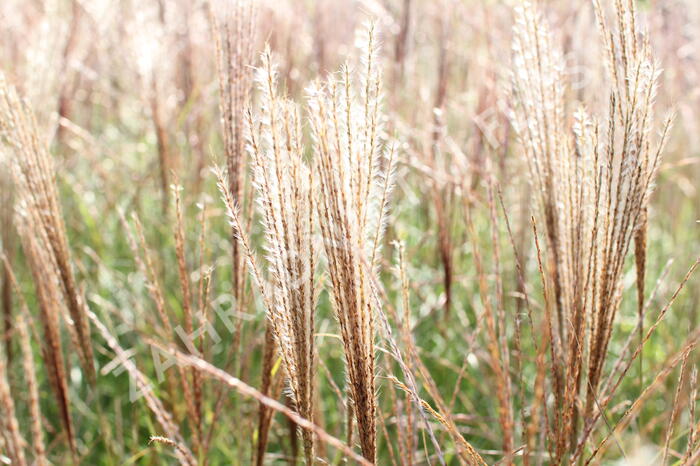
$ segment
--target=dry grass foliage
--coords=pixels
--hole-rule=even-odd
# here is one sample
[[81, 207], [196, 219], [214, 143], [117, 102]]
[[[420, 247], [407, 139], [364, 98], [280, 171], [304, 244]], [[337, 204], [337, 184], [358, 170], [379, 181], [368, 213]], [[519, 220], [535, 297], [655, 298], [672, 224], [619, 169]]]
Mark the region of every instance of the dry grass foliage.
[[[0, 72], [0, 257], [2, 261], [2, 327], [0, 349], [0, 460], [19, 465], [93, 461], [97, 453], [139, 462], [146, 444], [153, 455], [170, 454], [185, 466], [207, 465], [235, 453], [237, 463], [335, 464], [346, 460], [362, 464], [600, 464], [613, 444], [623, 453], [626, 434], [655, 394], [669, 401], [637, 434], [658, 444], [658, 461], [688, 465], [700, 462], [700, 423], [697, 418], [696, 312], [675, 321], [695, 324], [677, 347], [655, 338], [654, 372], [641, 364], [643, 352], [700, 263], [699, 257], [673, 290], [666, 287], [666, 268], [651, 293], [644, 287], [654, 256], [651, 198], [674, 117], [660, 117], [660, 67], [633, 0], [597, 1], [558, 17], [573, 30], [598, 27], [604, 71], [596, 80], [604, 98], [571, 85], [567, 62], [580, 36], [553, 29], [534, 3], [517, 1], [514, 9], [488, 3], [469, 22], [469, 37], [486, 38], [487, 46], [474, 41], [474, 59], [462, 57], [456, 32], [465, 2], [359, 2], [382, 20], [358, 28], [358, 56], [330, 74], [324, 68], [334, 60], [323, 2], [292, 2], [278, 12], [264, 1], [154, 2], [146, 12], [129, 2], [114, 24], [151, 25], [180, 45], [167, 75], [149, 67], [151, 137], [133, 145], [153, 150], [152, 192], [161, 191], [163, 205], [154, 209], [140, 184], [128, 201], [106, 192], [106, 206], [75, 191], [78, 229], [67, 232], [56, 174], [65, 161], [70, 182], [83, 183], [85, 166], [110, 188], [110, 169], [89, 153], [111, 152], [122, 114], [139, 113], [145, 101], [136, 97], [136, 112], [126, 102], [121, 75], [102, 83], [101, 50], [79, 39], [85, 28], [100, 32], [111, 6], [70, 1], [71, 22], [59, 70], [69, 76], [57, 91], [57, 163], [30, 107]], [[114, 366], [124, 369], [143, 400], [128, 406], [105, 378]], [[383, 85], [377, 23], [393, 46], [392, 88]], [[214, 180], [201, 177], [210, 132], [217, 133], [209, 151], [222, 153], [222, 167], [214, 167]], [[523, 164], [529, 187], [520, 194], [500, 190], [521, 181], [511, 173]], [[152, 61], [166, 58], [138, 38], [131, 41]], [[401, 187], [395, 220], [387, 221], [395, 182]], [[79, 242], [86, 261], [74, 261], [67, 235]], [[82, 122], [83, 100], [111, 110], [92, 113]], [[474, 120], [507, 123], [491, 135]], [[496, 77], [500, 59], [510, 63], [505, 84]], [[397, 253], [394, 273], [381, 273], [391, 264], [383, 244]], [[636, 283], [636, 307], [625, 305], [633, 279]], [[665, 292], [670, 297], [654, 315], [647, 312]], [[499, 56], [499, 41], [511, 41], [511, 55]], [[510, 217], [520, 203], [520, 225], [511, 229]], [[512, 37], [494, 30], [513, 19]], [[200, 50], [211, 50], [210, 62], [193, 60]], [[103, 230], [114, 229], [113, 245], [99, 237]], [[638, 384], [627, 377], [638, 360]], [[500, 113], [501, 91], [511, 111]], [[49, 386], [52, 406], [44, 400], [43, 384]], [[221, 125], [206, 126], [217, 110]], [[211, 194], [222, 198], [211, 214]], [[483, 77], [474, 95], [465, 89]], [[33, 30], [29, 13], [20, 27]], [[502, 251], [504, 232], [513, 251]], [[120, 41], [129, 34], [126, 29], [113, 32]], [[260, 57], [258, 38], [269, 41]], [[22, 47], [7, 47], [15, 59]], [[55, 12], [46, 5], [36, 15]], [[154, 370], [162, 386], [149, 379]]]

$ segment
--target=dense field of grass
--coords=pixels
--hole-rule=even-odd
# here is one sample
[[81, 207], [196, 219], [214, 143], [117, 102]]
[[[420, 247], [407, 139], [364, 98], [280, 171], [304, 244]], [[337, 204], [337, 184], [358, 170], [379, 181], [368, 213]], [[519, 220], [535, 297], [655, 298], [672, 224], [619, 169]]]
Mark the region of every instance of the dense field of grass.
[[564, 464], [700, 464], [700, 415], [696, 414], [700, 295], [700, 192], [700, 7], [695, 0], [642, 1], [400, 0], [5, 0], [0, 3], [0, 311], [0, 464], [378, 464]]

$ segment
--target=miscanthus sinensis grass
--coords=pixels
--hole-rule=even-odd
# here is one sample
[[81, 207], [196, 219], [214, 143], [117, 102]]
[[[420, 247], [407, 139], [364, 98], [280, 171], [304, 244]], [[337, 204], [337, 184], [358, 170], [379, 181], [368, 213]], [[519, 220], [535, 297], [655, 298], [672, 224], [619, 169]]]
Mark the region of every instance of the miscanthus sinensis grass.
[[[386, 143], [382, 128], [384, 117], [381, 112], [381, 85], [376, 63], [376, 44], [371, 27], [367, 32], [366, 57], [356, 74], [348, 66], [309, 90], [309, 120], [314, 142], [312, 147], [313, 159], [309, 166], [304, 160], [300, 112], [292, 102], [277, 95], [275, 72], [268, 52], [263, 55], [258, 77], [261, 99], [259, 116], [249, 115], [249, 143], [259, 207], [265, 231], [269, 287], [257, 265], [232, 195], [220, 173], [219, 183], [233, 225], [247, 255], [255, 283], [262, 294], [289, 380], [292, 397], [300, 413], [310, 417], [313, 407], [313, 376], [314, 360], [313, 329], [315, 301], [314, 272], [314, 216], [318, 213], [330, 281], [333, 307], [340, 326], [348, 378], [348, 389], [363, 455], [372, 462], [376, 456], [375, 301], [371, 296], [371, 277], [375, 272], [391, 188], [395, 149]], [[312, 459], [313, 445], [309, 434], [304, 434], [305, 452], [308, 461]], [[320, 195], [315, 201], [316, 178]], [[348, 435], [354, 430], [350, 423]]]
[[53, 160], [40, 133], [33, 113], [26, 103], [20, 99], [15, 89], [6, 82], [4, 76], [0, 74], [0, 138], [12, 151], [10, 166], [13, 177], [13, 187], [17, 192], [14, 219], [33, 278], [44, 327], [44, 357], [48, 361], [47, 368], [50, 383], [60, 408], [62, 420], [71, 449], [75, 451], [73, 428], [69, 408], [66, 374], [67, 365], [63, 357], [59, 326], [62, 317], [66, 324], [82, 367], [89, 382], [94, 385], [96, 378], [93, 360], [92, 342], [86, 313], [87, 309], [83, 296], [77, 285], [56, 186]]
[[[259, 115], [248, 114], [249, 148], [252, 163], [253, 179], [257, 194], [257, 205], [264, 225], [266, 257], [269, 271], [271, 308], [266, 310], [288, 378], [291, 397], [298, 412], [307, 419], [313, 419], [315, 392], [314, 387], [315, 371], [314, 318], [316, 303], [315, 272], [316, 257], [315, 236], [315, 209], [316, 187], [311, 169], [304, 160], [304, 144], [302, 135], [300, 111], [294, 102], [278, 95], [276, 72], [269, 49], [262, 56], [262, 64], [256, 76], [261, 99]], [[302, 430], [304, 452], [307, 463], [312, 464], [314, 460], [313, 436], [309, 430]]]
[[310, 120], [321, 193], [319, 207], [321, 229], [330, 277], [333, 308], [339, 322], [345, 355], [350, 397], [358, 426], [360, 444], [365, 457], [374, 463], [376, 452], [375, 317], [377, 303], [371, 298], [372, 276], [375, 272], [386, 216], [387, 204], [393, 183], [392, 174], [395, 157], [395, 146], [386, 143], [383, 131], [384, 116], [382, 112], [381, 80], [376, 57], [377, 51], [374, 29], [371, 25], [367, 30], [365, 59], [357, 69], [353, 70], [347, 65], [338, 73], [310, 90]]
[[[513, 44], [514, 69], [512, 77], [514, 106], [512, 121], [518, 135], [537, 201], [537, 217], [545, 232], [547, 287], [553, 292], [545, 304], [546, 321], [550, 322], [548, 339], [551, 346], [552, 391], [562, 415], [552, 417], [556, 458], [561, 461], [566, 452], [572, 453], [581, 441], [577, 436], [582, 427], [584, 437], [589, 434], [591, 413], [595, 410], [616, 314], [621, 304], [623, 266], [636, 233], [645, 229], [647, 206], [671, 121], [669, 117], [660, 124], [660, 136], [654, 139], [655, 100], [659, 70], [647, 42], [640, 39], [633, 2], [615, 2], [614, 29], [607, 26], [605, 13], [598, 2], [594, 2], [609, 71], [609, 105], [605, 116], [592, 118], [582, 106], [576, 110], [571, 124], [564, 60], [543, 18], [528, 1], [516, 8]], [[636, 255], [640, 281], [644, 279], [644, 238], [640, 237]]]
[[[493, 2], [387, 0], [383, 2], [224, 1], [198, 2], [34, 2], [0, 1], [0, 65], [25, 96], [39, 103], [39, 125], [12, 87], [0, 84], [0, 237], [3, 262], [0, 415], [0, 461], [29, 464], [178, 460], [181, 464], [302, 462], [380, 464], [588, 464], [628, 456], [636, 439], [657, 445], [657, 461], [696, 464], [700, 457], [696, 402], [697, 295], [684, 296], [676, 313], [670, 308], [700, 262], [695, 262], [676, 290], [669, 289], [665, 268], [650, 294], [643, 285], [667, 255], [684, 255], [694, 246], [697, 79], [694, 46], [699, 15], [693, 0], [638, 3], [628, 0], [547, 3], [547, 14], [561, 23], [553, 28], [531, 3], [517, 1], [515, 10]], [[374, 29], [365, 30], [360, 58], [327, 75], [344, 59], [359, 19], [369, 12], [381, 23], [388, 51], [379, 53]], [[392, 259], [381, 251], [395, 164], [400, 157], [400, 192], [388, 235], [398, 263], [395, 276], [380, 269]], [[679, 96], [683, 123], [673, 133], [676, 153], [664, 154], [663, 177], [657, 176], [671, 121], [658, 118], [658, 109]], [[209, 154], [220, 152], [219, 188], [231, 226], [210, 199], [214, 182], [201, 176]], [[662, 88], [651, 45], [669, 71]], [[523, 165], [530, 185], [521, 191], [517, 170]], [[394, 144], [387, 128], [396, 128], [406, 143]], [[664, 184], [652, 204], [649, 196], [658, 177]], [[391, 86], [382, 86], [381, 69], [388, 71]], [[270, 43], [260, 58], [258, 38]], [[93, 382], [91, 362], [103, 368]], [[583, 67], [567, 70], [572, 57]], [[512, 249], [502, 247], [506, 229]], [[590, 41], [600, 29], [599, 48]]]

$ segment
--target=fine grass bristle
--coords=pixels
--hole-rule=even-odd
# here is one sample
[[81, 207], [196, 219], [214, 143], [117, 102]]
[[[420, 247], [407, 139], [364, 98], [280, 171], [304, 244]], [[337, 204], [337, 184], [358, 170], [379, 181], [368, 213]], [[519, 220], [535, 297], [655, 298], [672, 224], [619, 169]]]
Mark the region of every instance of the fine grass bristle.
[[[194, 316], [192, 308], [190, 277], [186, 262], [185, 239], [185, 227], [183, 219], [183, 210], [179, 185], [172, 187], [174, 193], [176, 217], [174, 235], [178, 275], [182, 295], [183, 321], [183, 326], [188, 338], [192, 338], [194, 331]], [[201, 382], [196, 371], [190, 369], [190, 377], [183, 376], [181, 380], [189, 419], [192, 430], [193, 440], [195, 451], [199, 451], [201, 447], [202, 426], [200, 417], [201, 407]], [[193, 346], [193, 342], [187, 341], [186, 346]]]

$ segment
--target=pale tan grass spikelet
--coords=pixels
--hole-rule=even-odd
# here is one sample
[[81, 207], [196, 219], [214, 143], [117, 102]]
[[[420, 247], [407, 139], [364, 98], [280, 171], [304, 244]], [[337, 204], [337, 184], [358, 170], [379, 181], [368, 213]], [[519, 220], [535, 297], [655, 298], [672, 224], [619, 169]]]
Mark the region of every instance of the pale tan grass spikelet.
[[[535, 193], [539, 223], [545, 227], [546, 250], [549, 261], [545, 263], [545, 285], [554, 290], [554, 298], [549, 304], [554, 310], [554, 331], [550, 342], [554, 397], [562, 415], [553, 417], [557, 460], [561, 461], [581, 439], [577, 437], [580, 419], [590, 422], [590, 415], [596, 408], [599, 384], [602, 378], [615, 319], [622, 297], [622, 277], [625, 261], [634, 239], [638, 286], [638, 301], [643, 302], [648, 202], [671, 121], [669, 116], [661, 126], [661, 133], [656, 143], [651, 134], [655, 124], [654, 107], [659, 69], [650, 54], [648, 42], [640, 42], [633, 2], [615, 2], [615, 30], [610, 30], [598, 0], [593, 0], [607, 58], [610, 89], [608, 114], [602, 122], [588, 115], [583, 107], [575, 112], [572, 126], [568, 122], [566, 103], [567, 92], [562, 54], [554, 43], [546, 23], [530, 2], [523, 2], [515, 11], [512, 88], [515, 106], [511, 119], [519, 138]], [[578, 399], [585, 391], [585, 403]], [[583, 435], [590, 433], [587, 425]]]
[[374, 36], [374, 26], [367, 28], [365, 59], [356, 73], [347, 64], [337, 76], [331, 76], [323, 85], [310, 88], [310, 120], [320, 186], [319, 216], [331, 285], [333, 309], [339, 322], [345, 355], [350, 397], [358, 426], [359, 438], [363, 455], [374, 463], [376, 455], [375, 344], [375, 304], [371, 298], [371, 276], [374, 272], [382, 236], [388, 192], [392, 184], [389, 178], [393, 168], [387, 162], [394, 150], [382, 149], [381, 85], [377, 61], [377, 48]]
[[[444, 425], [458, 447], [457, 452], [461, 462], [471, 465], [482, 465], [486, 464], [484, 460], [468, 441], [461, 434], [451, 414], [453, 404], [448, 405], [442, 397], [435, 381], [420, 357], [418, 348], [411, 332], [409, 319], [410, 315], [409, 283], [406, 267], [404, 244], [398, 241], [395, 245], [397, 251], [398, 261], [397, 267], [401, 286], [402, 305], [404, 313], [404, 322], [401, 328], [402, 338], [411, 367], [416, 367], [426, 390], [436, 403], [437, 411], [425, 403], [419, 396], [416, 389], [411, 389], [408, 385], [401, 383], [397, 386], [410, 395], [412, 399], [432, 415], [438, 419], [440, 423]], [[404, 372], [410, 385], [416, 385], [407, 367]], [[439, 453], [440, 448], [432, 432], [428, 426], [429, 435]], [[401, 361], [401, 355], [397, 348], [396, 355], [397, 359]], [[444, 460], [440, 457], [440, 462], [444, 465]], [[422, 409], [419, 414], [425, 417]], [[406, 426], [411, 430], [414, 426]], [[390, 375], [390, 379], [397, 380]]]
[[[180, 193], [182, 188], [177, 185], [171, 186], [174, 193], [176, 220], [174, 235], [179, 282], [182, 294], [182, 301], [184, 329], [188, 338], [193, 335], [194, 322], [189, 271], [186, 262], [185, 239], [185, 231], [182, 202]], [[202, 429], [200, 416], [202, 400], [201, 395], [201, 382], [197, 371], [191, 370], [190, 373], [192, 381], [191, 386], [185, 374], [181, 374], [182, 387], [185, 395], [187, 411], [192, 428], [193, 440], [195, 451], [200, 452]]]
[[[144, 276], [149, 295], [155, 306], [166, 340], [171, 343], [175, 341], [175, 336], [169, 311], [166, 305], [164, 291], [155, 271], [156, 267], [152, 252], [146, 241], [143, 226], [135, 212], [132, 217], [136, 233], [135, 239], [124, 216], [120, 214], [122, 224], [126, 233], [127, 241], [132, 252], [138, 268]], [[177, 369], [183, 398], [185, 402], [185, 409], [187, 414], [194, 423], [197, 418], [196, 413], [195, 399], [192, 394], [193, 390], [187, 376], [185, 368], [178, 366]], [[166, 375], [168, 387], [172, 394], [176, 386], [175, 378], [172, 372], [168, 371]], [[180, 243], [180, 237], [182, 233], [180, 227], [176, 227], [176, 243]], [[184, 253], [184, 243], [175, 248], [182, 251], [175, 254], [179, 256]], [[176, 210], [180, 211], [179, 199], [176, 203]], [[178, 274], [182, 273], [178, 265]], [[195, 443], [199, 447], [199, 442]]]
[[[258, 122], [248, 111], [249, 150], [253, 168], [253, 178], [257, 193], [257, 205], [262, 218], [266, 241], [265, 246], [271, 290], [272, 308], [267, 309], [268, 318], [288, 377], [291, 396], [300, 415], [312, 420], [314, 409], [314, 388], [315, 356], [314, 342], [315, 282], [314, 211], [315, 187], [312, 172], [304, 161], [304, 148], [299, 111], [294, 103], [277, 95], [276, 71], [268, 48], [262, 56], [262, 65], [256, 75], [261, 98]], [[310, 431], [303, 430], [302, 436], [307, 464], [313, 464], [313, 438]]]
[[688, 360], [690, 355], [690, 351], [687, 351], [684, 356], [682, 362], [678, 380], [672, 403], [671, 410], [668, 420], [668, 424], [666, 430], [663, 452], [661, 464], [667, 464], [667, 459], [669, 454], [669, 450], [677, 416], [680, 408], [679, 404], [681, 392], [684, 384], [688, 367]]
[[161, 436], [151, 436], [149, 440], [149, 445], [155, 443], [167, 445], [174, 448], [180, 455], [185, 456], [187, 455], [187, 450], [180, 444], [174, 441], [169, 438]]
[[35, 118], [30, 108], [20, 100], [14, 88], [8, 85], [3, 75], [0, 74], [0, 137], [15, 152], [12, 158], [13, 176], [18, 195], [17, 203], [25, 218], [26, 233], [36, 237], [41, 242], [38, 246], [45, 250], [51, 261], [43, 266], [51, 265], [46, 271], [59, 282], [62, 296], [69, 313], [77, 344], [76, 349], [82, 366], [89, 381], [94, 384], [95, 374], [89, 327], [86, 315], [87, 307], [74, 275], [73, 266], [57, 191], [53, 161], [40, 135]]

